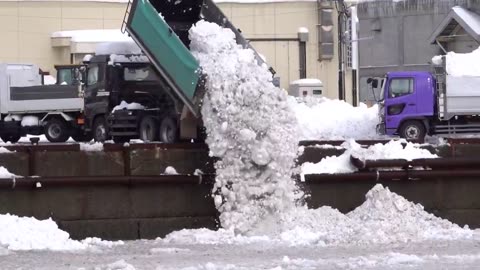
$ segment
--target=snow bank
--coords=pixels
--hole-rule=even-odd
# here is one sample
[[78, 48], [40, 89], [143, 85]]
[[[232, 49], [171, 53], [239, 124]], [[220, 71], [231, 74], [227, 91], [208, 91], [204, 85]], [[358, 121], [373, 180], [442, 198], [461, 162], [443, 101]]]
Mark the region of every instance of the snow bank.
[[103, 148], [103, 143], [99, 142], [96, 142], [92, 143], [80, 143], [80, 149], [81, 151], [92, 152], [103, 151], [104, 147]]
[[350, 245], [389, 244], [399, 243], [418, 242], [429, 240], [449, 240], [468, 239], [473, 237], [473, 231], [467, 228], [462, 228], [448, 221], [437, 217], [425, 211], [422, 205], [411, 202], [378, 184], [369, 191], [363, 204], [347, 214], [343, 214], [337, 210], [327, 206], [316, 209], [309, 209], [305, 206], [298, 207], [278, 214], [280, 218], [262, 221], [263, 226], [257, 226], [254, 236], [247, 236], [235, 234], [232, 230], [221, 229], [217, 231], [213, 231], [205, 229], [185, 230], [172, 233], [157, 241], [166, 243], [183, 244], [245, 244], [277, 241], [295, 246], [300, 245], [312, 245], [327, 246]]
[[93, 247], [109, 247], [124, 244], [120, 241], [114, 242], [106, 241], [96, 238], [88, 238], [82, 241], [71, 240], [68, 233], [59, 229], [56, 223], [52, 219], [43, 220], [39, 220], [29, 217], [20, 217], [13, 215], [7, 214], [5, 215], [0, 215], [0, 246], [12, 250], [49, 250], [60, 251], [81, 250]]
[[[446, 70], [449, 75], [456, 76], [480, 76], [480, 48], [478, 48], [470, 53], [462, 53], [448, 52], [445, 57], [446, 59]], [[436, 56], [432, 58], [432, 63], [439, 65], [443, 62], [441, 56]]]
[[121, 110], [125, 109], [130, 110], [141, 110], [146, 108], [142, 105], [138, 103], [132, 102], [134, 103], [128, 103], [124, 101], [121, 101], [121, 103], [113, 108], [112, 113], [116, 111], [117, 110]]
[[362, 102], [359, 107], [354, 107], [346, 102], [338, 100], [332, 100], [325, 98], [311, 98], [303, 100], [298, 100], [293, 97], [289, 97], [288, 104], [295, 113], [299, 127], [299, 135], [298, 140], [336, 140], [351, 139], [374, 139], [379, 137], [376, 133], [376, 126], [378, 123], [378, 115], [377, 117], [378, 108], [376, 105], [369, 108]]
[[221, 159], [215, 164], [216, 178], [213, 192], [215, 204], [220, 213], [220, 220], [223, 227], [246, 233], [268, 216], [294, 207], [295, 201], [301, 194], [291, 176], [291, 172], [296, 154], [298, 140], [296, 119], [288, 104], [286, 92], [273, 86], [271, 74], [265, 66], [259, 66], [256, 61], [254, 52], [249, 49], [243, 49], [235, 43], [235, 34], [229, 29], [223, 29], [216, 24], [201, 21], [189, 30], [191, 42], [190, 47], [194, 55], [199, 61], [208, 78], [206, 85], [208, 90], [203, 100], [202, 114], [207, 133], [207, 142], [212, 155]]
[[[0, 167], [0, 178], [12, 178], [16, 177], [16, 175], [8, 171], [5, 167], [1, 166]], [[6, 149], [8, 151], [7, 149], [2, 147], [2, 149]]]
[[367, 148], [364, 148], [353, 140], [349, 140], [342, 144], [342, 147], [347, 150], [342, 155], [326, 157], [317, 163], [313, 163], [307, 162], [302, 164], [301, 171], [302, 179], [305, 174], [318, 174], [325, 173], [329, 174], [342, 173], [349, 173], [357, 171], [357, 168], [352, 165], [350, 161], [350, 155], [356, 157], [362, 160], [397, 159], [401, 159], [410, 160], [422, 158], [437, 158], [438, 156], [429, 152], [428, 150], [420, 148], [420, 144], [412, 143], [402, 139], [403, 140], [393, 140], [385, 144], [378, 143]]

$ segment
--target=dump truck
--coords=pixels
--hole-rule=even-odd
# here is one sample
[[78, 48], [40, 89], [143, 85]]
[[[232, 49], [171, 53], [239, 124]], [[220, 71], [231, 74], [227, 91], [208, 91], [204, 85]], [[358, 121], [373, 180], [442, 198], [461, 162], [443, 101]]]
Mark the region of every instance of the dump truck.
[[[145, 141], [154, 141], [158, 140], [169, 143], [181, 140], [200, 139], [202, 132], [202, 124], [199, 105], [205, 91], [204, 83], [205, 77], [198, 62], [189, 50], [188, 30], [197, 22], [202, 19], [232, 30], [235, 34], [237, 43], [254, 51], [258, 64], [263, 65], [264, 61], [248, 42], [219, 9], [212, 0], [171, 1], [167, 0], [133, 0], [128, 3], [121, 30], [128, 33], [148, 59], [148, 63], [140, 63], [141, 68], [154, 70], [158, 77], [156, 90], [150, 89], [147, 94], [137, 91], [125, 91], [129, 94], [117, 94], [115, 99], [109, 98], [109, 105], [105, 105], [102, 113], [89, 113], [91, 108], [87, 93], [86, 102], [86, 108], [90, 130], [96, 140], [104, 140], [111, 137], [116, 142], [123, 142], [133, 138], [140, 138]], [[142, 107], [136, 106], [132, 108], [127, 106], [118, 110], [112, 110], [113, 105], [119, 105], [122, 100], [128, 103], [140, 103]], [[87, 73], [87, 90], [90, 84]], [[117, 69], [114, 74], [121, 74]], [[274, 70], [270, 67], [270, 71], [274, 74]]]
[[[423, 140], [426, 135], [445, 134], [480, 133], [480, 88], [480, 76], [454, 76], [447, 72], [447, 58], [443, 55], [439, 64], [432, 64], [432, 71], [418, 71], [388, 72], [382, 82], [382, 89], [379, 104], [379, 123], [377, 127], [377, 134], [398, 135], [404, 138], [418, 140]], [[375, 88], [379, 84], [378, 80], [368, 80]]]
[[27, 134], [39, 135], [44, 134], [50, 142], [64, 142], [71, 136], [79, 139], [84, 135], [83, 128], [83, 115], [84, 103], [82, 87], [81, 83], [65, 84], [44, 85], [39, 67], [33, 64], [0, 63], [0, 112], [1, 116], [0, 125], [0, 138], [5, 142], [10, 142], [14, 143]]

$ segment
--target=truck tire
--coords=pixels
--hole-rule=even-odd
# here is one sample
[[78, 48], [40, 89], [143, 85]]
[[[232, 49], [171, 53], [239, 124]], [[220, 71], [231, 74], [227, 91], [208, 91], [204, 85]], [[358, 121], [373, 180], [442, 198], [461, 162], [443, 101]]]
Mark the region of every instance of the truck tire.
[[17, 143], [20, 140], [21, 136], [17, 134], [10, 134], [6, 135], [2, 135], [0, 138], [5, 142]]
[[64, 142], [68, 140], [69, 136], [68, 124], [62, 119], [55, 118], [52, 118], [46, 123], [45, 128], [45, 135], [49, 142]]
[[145, 142], [150, 142], [159, 140], [158, 139], [158, 124], [156, 120], [153, 117], [149, 116], [145, 116], [141, 121], [139, 128], [140, 139]]
[[108, 139], [106, 122], [104, 117], [103, 116], [99, 116], [94, 120], [93, 129], [93, 138], [95, 142], [104, 142]]
[[82, 131], [76, 131], [76, 133], [71, 136], [73, 140], [75, 140], [77, 142], [89, 142], [93, 139], [93, 135], [90, 133], [85, 133]]
[[410, 140], [418, 140], [423, 141], [426, 135], [426, 129], [424, 125], [421, 121], [415, 120], [410, 120], [403, 123], [400, 128], [399, 133], [401, 137]]
[[113, 136], [113, 139], [114, 143], [121, 144], [122, 144], [126, 143], [130, 141], [130, 137], [120, 136]]
[[173, 120], [175, 119], [171, 117], [165, 117], [161, 122], [159, 130], [160, 141], [166, 143], [174, 143], [178, 141], [178, 130], [177, 121]]

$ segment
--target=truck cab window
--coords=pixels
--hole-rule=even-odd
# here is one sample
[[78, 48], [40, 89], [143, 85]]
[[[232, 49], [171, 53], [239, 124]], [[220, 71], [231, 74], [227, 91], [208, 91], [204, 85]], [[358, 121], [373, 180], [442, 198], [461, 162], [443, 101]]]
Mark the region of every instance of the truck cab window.
[[93, 85], [97, 83], [99, 78], [99, 67], [95, 65], [94, 67], [93, 65], [89, 67], [88, 71], [87, 80], [87, 84], [89, 85]]
[[57, 72], [59, 72], [58, 79], [59, 77], [59, 81], [58, 84], [65, 85], [71, 85], [73, 80], [72, 75], [72, 73], [70, 69], [62, 69]]
[[414, 82], [413, 78], [399, 78], [395, 79], [392, 79], [390, 83], [390, 97], [398, 97], [406, 95], [413, 93], [413, 82]]
[[124, 80], [127, 81], [155, 81], [159, 79], [154, 71], [151, 66], [144, 66], [142, 67], [125, 67], [124, 70]]

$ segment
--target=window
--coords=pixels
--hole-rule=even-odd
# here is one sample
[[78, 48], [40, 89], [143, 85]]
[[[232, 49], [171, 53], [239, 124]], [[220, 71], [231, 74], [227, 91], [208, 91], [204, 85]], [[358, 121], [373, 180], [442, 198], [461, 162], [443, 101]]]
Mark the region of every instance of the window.
[[322, 90], [313, 90], [313, 95], [322, 95]]
[[127, 81], [154, 81], [158, 80], [158, 78], [155, 72], [152, 68], [151, 66], [144, 66], [142, 67], [125, 67], [124, 70], [124, 80]]
[[62, 85], [71, 85], [73, 80], [72, 75], [72, 73], [70, 69], [59, 69], [58, 72], [59, 72], [58, 77], [58, 83]]
[[99, 78], [99, 67], [95, 65], [96, 66], [92, 66], [88, 69], [87, 80], [87, 84], [89, 85], [93, 85], [97, 83]]
[[414, 81], [413, 78], [400, 78], [398, 79], [392, 79], [390, 83], [390, 88], [389, 97], [398, 97], [406, 95], [413, 93], [413, 85]]

